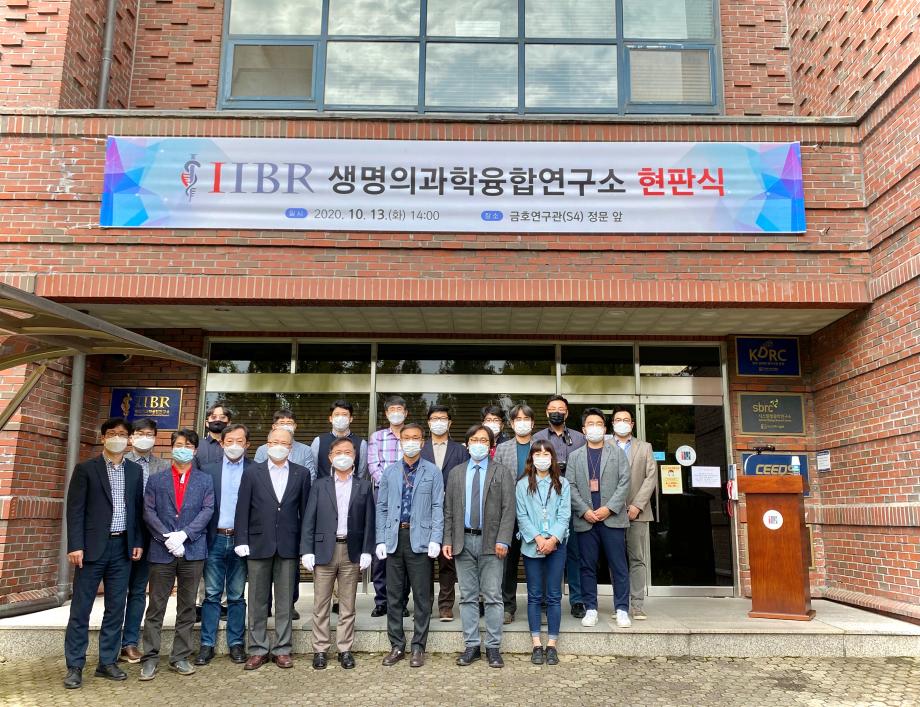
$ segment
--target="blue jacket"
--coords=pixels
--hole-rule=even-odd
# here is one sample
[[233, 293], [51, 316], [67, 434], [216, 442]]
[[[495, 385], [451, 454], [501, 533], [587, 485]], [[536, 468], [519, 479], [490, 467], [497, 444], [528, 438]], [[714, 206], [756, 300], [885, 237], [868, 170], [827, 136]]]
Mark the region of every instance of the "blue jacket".
[[171, 562], [174, 557], [165, 546], [165, 533], [183, 530], [188, 536], [185, 542], [185, 559], [192, 561], [207, 559], [207, 527], [214, 510], [214, 494], [211, 476], [192, 466], [181, 509], [177, 515], [175, 492], [172, 471], [158, 473], [150, 476], [144, 496], [144, 519], [151, 533], [149, 562], [163, 564]]
[[[413, 489], [410, 516], [410, 541], [413, 552], [427, 554], [429, 542], [441, 543], [443, 538], [444, 522], [443, 510], [444, 490], [442, 474], [435, 463], [420, 458]], [[376, 542], [385, 544], [387, 553], [394, 553], [397, 547], [403, 486], [403, 459], [385, 468], [380, 480], [376, 510]]]

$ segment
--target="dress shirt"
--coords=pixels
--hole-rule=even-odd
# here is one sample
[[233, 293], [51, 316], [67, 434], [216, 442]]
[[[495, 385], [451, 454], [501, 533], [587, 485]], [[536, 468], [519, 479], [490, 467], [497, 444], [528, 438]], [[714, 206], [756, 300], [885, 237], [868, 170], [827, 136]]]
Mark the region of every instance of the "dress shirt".
[[334, 484], [338, 514], [336, 535], [340, 538], [347, 536], [348, 524], [348, 512], [354, 475], [353, 470], [343, 481], [334, 471]]
[[570, 453], [586, 444], [586, 440], [583, 434], [576, 430], [568, 428], [565, 430], [571, 443], [567, 445], [563, 435], [557, 434], [553, 429], [548, 427], [536, 433], [533, 437], [533, 441], [542, 440], [550, 442], [554, 449], [559, 464], [567, 464], [567, 459]]
[[410, 465], [403, 460], [402, 465], [403, 476], [404, 475], [401, 499], [401, 504], [400, 523], [410, 523], [411, 513], [412, 494], [415, 482], [417, 471], [419, 467], [421, 457], [419, 456], [414, 463]]
[[388, 427], [373, 433], [368, 443], [367, 451], [368, 461], [368, 469], [375, 486], [379, 486], [380, 480], [384, 470], [389, 466], [397, 462], [402, 455], [400, 438]]
[[110, 528], [110, 532], [115, 533], [126, 531], [126, 512], [125, 483], [124, 460], [116, 464], [103, 455], [105, 460], [106, 468], [112, 495], [113, 510]]
[[142, 467], [143, 474], [142, 487], [145, 492], [149, 476], [149, 468], [151, 460], [149, 452], [148, 454], [144, 456], [138, 455], [134, 461]]
[[232, 461], [224, 454], [221, 476], [220, 503], [218, 516], [217, 527], [224, 529], [232, 529], [234, 525], [235, 512], [237, 503], [240, 484], [245, 464], [245, 454], [236, 461]]
[[286, 459], [283, 464], [279, 466], [270, 461], [267, 465], [269, 471], [272, 484], [277, 499], [280, 503], [282, 499], [287, 485], [289, 473], [289, 464]]
[[484, 507], [484, 489], [489, 459], [487, 456], [486, 458], [477, 462], [471, 458], [468, 463], [465, 482], [465, 516], [464, 518], [465, 528], [471, 528], [471, 512], [473, 481], [476, 466], [480, 467], [480, 475], [479, 479], [480, 493], [479, 497], [480, 501], [480, 529], [484, 523], [483, 513]]
[[631, 435], [625, 442], [621, 441], [619, 438], [615, 438], [617, 446], [622, 450], [628, 457], [631, 446], [633, 439]]
[[[316, 468], [312, 451], [310, 446], [294, 440], [287, 461], [303, 466], [310, 472], [311, 480], [315, 480], [316, 474]], [[258, 463], [271, 461], [268, 455], [268, 443], [259, 446], [254, 456], [254, 461]]]
[[432, 439], [432, 445], [434, 460], [439, 469], [443, 470], [444, 462], [448, 445], [448, 441], [440, 442], [434, 442]]

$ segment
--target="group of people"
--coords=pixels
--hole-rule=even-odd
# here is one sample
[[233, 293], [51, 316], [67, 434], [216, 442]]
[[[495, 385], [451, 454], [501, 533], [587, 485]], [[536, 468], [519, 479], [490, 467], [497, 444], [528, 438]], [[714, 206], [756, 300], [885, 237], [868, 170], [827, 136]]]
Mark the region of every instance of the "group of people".
[[[391, 667], [408, 656], [410, 667], [423, 666], [434, 599], [434, 562], [438, 563], [440, 621], [452, 621], [457, 587], [465, 648], [455, 662], [464, 667], [482, 658], [480, 615], [484, 616], [486, 662], [500, 669], [502, 628], [515, 620], [518, 567], [522, 555], [527, 583], [527, 616], [535, 664], [557, 664], [563, 576], [567, 576], [572, 614], [588, 627], [598, 624], [597, 564], [602, 551], [610, 569], [616, 625], [625, 628], [644, 617], [647, 537], [657, 470], [650, 445], [633, 438], [634, 423], [629, 410], [617, 410], [610, 421], [598, 407], [583, 410], [580, 431], [567, 426], [569, 402], [557, 394], [546, 403], [547, 427], [538, 430], [535, 411], [521, 403], [510, 410], [511, 435], [505, 435], [503, 409], [489, 405], [459, 443], [451, 438], [452, 412], [443, 404], [429, 407], [426, 427], [408, 420], [406, 400], [392, 395], [384, 404], [388, 425], [365, 440], [352, 431], [353, 407], [346, 400], [334, 400], [329, 409], [330, 430], [306, 445], [295, 440], [296, 420], [292, 410], [277, 410], [266, 441], [249, 459], [250, 433], [245, 425], [232, 422], [232, 411], [222, 402], [208, 408], [204, 439], [189, 428], [171, 433], [171, 460], [155, 456], [156, 421], [110, 418], [100, 428], [103, 452], [74, 468], [66, 499], [68, 559], [75, 568], [70, 616], [65, 637], [66, 688], [81, 688], [87, 648], [89, 616], [101, 581], [105, 587], [96, 676], [125, 681], [118, 659], [141, 664], [140, 681], [154, 680], [158, 672], [162, 627], [169, 597], [176, 587], [175, 633], [168, 668], [184, 676], [213, 661], [224, 594], [229, 659], [252, 671], [269, 662], [290, 669], [300, 564], [313, 575], [312, 668], [326, 669], [331, 645], [330, 614], [337, 610], [336, 651], [341, 668], [352, 669], [356, 595], [361, 572], [372, 569], [376, 597], [372, 616], [386, 616], [390, 649], [382, 664]], [[196, 656], [193, 637], [200, 583], [203, 587], [200, 640]], [[404, 624], [411, 592], [414, 628], [408, 652]], [[544, 613], [547, 626], [545, 648], [540, 631]], [[268, 632], [268, 616], [274, 616], [274, 635]]]

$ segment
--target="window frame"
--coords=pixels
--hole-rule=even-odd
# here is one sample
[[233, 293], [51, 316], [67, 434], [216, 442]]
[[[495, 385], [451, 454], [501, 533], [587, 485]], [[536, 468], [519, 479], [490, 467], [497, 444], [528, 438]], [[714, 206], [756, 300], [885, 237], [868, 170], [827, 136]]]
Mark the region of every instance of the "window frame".
[[[387, 113], [415, 115], [472, 114], [500, 114], [534, 118], [541, 116], [603, 115], [682, 114], [704, 115], [721, 114], [724, 108], [723, 76], [719, 0], [712, 0], [713, 34], [710, 40], [696, 38], [683, 40], [668, 39], [632, 38], [624, 36], [623, 0], [614, 0], [616, 15], [616, 37], [552, 37], [530, 38], [525, 36], [526, 0], [517, 0], [517, 36], [491, 37], [467, 37], [427, 35], [428, 0], [419, 0], [419, 35], [329, 35], [328, 30], [330, 0], [323, 0], [320, 35], [231, 35], [229, 31], [232, 0], [224, 3], [220, 73], [218, 84], [218, 110], [248, 109], [263, 110], [303, 110], [312, 112]], [[617, 69], [617, 104], [615, 108], [584, 108], [565, 106], [527, 108], [525, 92], [526, 74], [526, 47], [531, 44], [609, 45], [616, 47]], [[413, 43], [418, 45], [418, 82], [417, 103], [398, 106], [325, 103], [327, 44], [331, 42]], [[426, 106], [427, 45], [438, 43], [473, 44], [509, 44], [517, 47], [517, 101], [515, 107], [485, 106]], [[233, 51], [239, 44], [260, 45], [313, 45], [312, 100], [275, 97], [255, 97], [235, 98], [231, 95]], [[631, 100], [630, 49], [708, 50], [709, 54], [711, 93], [709, 101], [680, 103], [661, 101], [647, 102]]]

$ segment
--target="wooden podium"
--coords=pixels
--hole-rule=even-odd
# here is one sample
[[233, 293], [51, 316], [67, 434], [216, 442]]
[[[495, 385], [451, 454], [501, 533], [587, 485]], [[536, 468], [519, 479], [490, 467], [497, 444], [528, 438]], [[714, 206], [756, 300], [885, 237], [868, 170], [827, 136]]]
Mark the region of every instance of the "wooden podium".
[[811, 620], [816, 613], [811, 607], [808, 566], [809, 542], [804, 513], [804, 479], [798, 475], [776, 475], [772, 476], [742, 476], [738, 477], [739, 491], [746, 494], [749, 563], [751, 575], [752, 608], [749, 617], [795, 620]]

